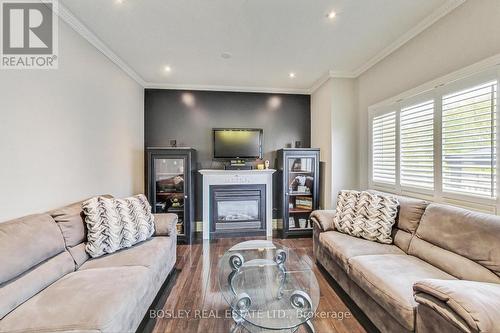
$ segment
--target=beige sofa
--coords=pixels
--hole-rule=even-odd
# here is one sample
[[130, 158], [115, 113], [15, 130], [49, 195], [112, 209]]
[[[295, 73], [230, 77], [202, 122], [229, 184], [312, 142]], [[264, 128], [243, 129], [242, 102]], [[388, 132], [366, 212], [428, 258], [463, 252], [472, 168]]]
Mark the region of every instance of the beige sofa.
[[500, 218], [440, 204], [430, 204], [421, 200], [398, 196], [400, 206], [397, 222], [393, 230], [394, 245], [386, 245], [353, 237], [334, 231], [333, 220], [334, 211], [317, 211], [312, 214], [314, 225], [313, 237], [315, 258], [329, 273], [381, 332], [489, 332], [500, 332]]
[[85, 229], [80, 202], [47, 213], [28, 216], [0, 224], [0, 332], [132, 332], [137, 329], [165, 280], [173, 268], [176, 260], [176, 228], [177, 216], [172, 214], [155, 215], [155, 236], [128, 249], [94, 259], [90, 258], [85, 251]]

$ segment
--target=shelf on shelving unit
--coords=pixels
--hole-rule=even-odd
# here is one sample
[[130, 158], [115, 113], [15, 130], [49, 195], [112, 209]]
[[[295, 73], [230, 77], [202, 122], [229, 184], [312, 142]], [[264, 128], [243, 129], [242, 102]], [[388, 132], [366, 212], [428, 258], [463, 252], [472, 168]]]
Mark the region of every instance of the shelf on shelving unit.
[[290, 208], [289, 211], [291, 213], [308, 213], [312, 212], [312, 209], [295, 208]]

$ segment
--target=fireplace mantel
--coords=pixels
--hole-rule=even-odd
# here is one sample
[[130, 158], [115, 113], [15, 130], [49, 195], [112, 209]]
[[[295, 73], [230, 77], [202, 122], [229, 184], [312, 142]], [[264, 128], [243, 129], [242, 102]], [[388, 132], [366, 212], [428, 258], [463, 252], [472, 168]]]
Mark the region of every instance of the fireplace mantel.
[[212, 206], [210, 200], [210, 185], [226, 185], [249, 184], [262, 184], [266, 186], [266, 237], [272, 237], [272, 206], [273, 194], [272, 183], [273, 185], [272, 177], [273, 173], [277, 171], [273, 169], [257, 170], [230, 170], [208, 169], [198, 171], [203, 175], [203, 239], [210, 239], [210, 207]]

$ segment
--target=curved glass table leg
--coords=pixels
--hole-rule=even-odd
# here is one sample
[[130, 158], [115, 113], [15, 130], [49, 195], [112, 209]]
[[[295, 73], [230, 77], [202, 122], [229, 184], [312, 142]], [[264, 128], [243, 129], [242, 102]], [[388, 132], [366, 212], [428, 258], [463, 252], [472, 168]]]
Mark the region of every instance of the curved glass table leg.
[[[307, 311], [311, 311], [312, 309], [312, 303], [311, 299], [308, 294], [303, 291], [299, 290], [295, 290], [292, 294], [290, 298], [291, 306], [298, 310]], [[311, 320], [307, 320], [303, 325], [308, 333], [315, 333], [315, 330]]]
[[283, 289], [286, 282], [286, 268], [284, 264], [286, 260], [287, 256], [287, 255], [286, 251], [279, 249], [278, 249], [275, 256], [274, 260], [278, 267], [280, 272], [280, 278], [279, 276], [280, 284], [278, 289], [277, 298], [280, 299], [283, 297]]
[[306, 321], [303, 325], [304, 325], [307, 332], [310, 333], [315, 333], [315, 329], [311, 321], [310, 320]]
[[232, 281], [234, 277], [238, 272], [241, 267], [242, 267], [244, 263], [244, 259], [242, 255], [238, 253], [231, 255], [229, 259], [229, 263], [232, 271], [231, 272], [228, 277], [228, 283], [230, 287], [232, 292], [236, 295], [236, 293], [233, 287]]
[[232, 317], [235, 322], [235, 324], [230, 332], [235, 333], [243, 324], [244, 320], [244, 316], [248, 311], [251, 305], [251, 299], [247, 293], [241, 293], [234, 299], [231, 307], [232, 309]]

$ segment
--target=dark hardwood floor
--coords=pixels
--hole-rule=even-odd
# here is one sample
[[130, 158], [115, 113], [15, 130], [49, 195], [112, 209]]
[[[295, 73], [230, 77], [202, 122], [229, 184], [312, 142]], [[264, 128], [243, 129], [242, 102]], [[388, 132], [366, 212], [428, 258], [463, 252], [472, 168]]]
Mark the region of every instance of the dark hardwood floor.
[[[150, 319], [144, 322], [140, 331], [144, 332], [165, 333], [179, 333], [230, 332], [233, 325], [233, 320], [225, 315], [228, 306], [219, 291], [217, 271], [218, 260], [228, 248], [237, 243], [254, 238], [223, 238], [204, 243], [200, 242], [190, 245], [177, 245], [177, 261], [176, 268], [158, 297], [154, 312], [159, 317]], [[317, 314], [328, 313], [329, 318], [321, 318], [317, 316], [313, 321], [316, 332], [353, 333], [372, 332], [374, 328], [345, 295], [343, 292], [322, 268], [316, 265], [313, 258], [311, 238], [295, 238], [293, 239], [274, 239], [274, 241], [294, 250], [298, 257], [313, 269], [320, 287], [320, 302], [317, 310]], [[302, 333], [307, 331], [302, 327], [297, 331]], [[336, 313], [337, 319], [332, 318], [332, 313]]]

